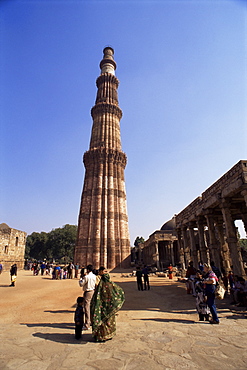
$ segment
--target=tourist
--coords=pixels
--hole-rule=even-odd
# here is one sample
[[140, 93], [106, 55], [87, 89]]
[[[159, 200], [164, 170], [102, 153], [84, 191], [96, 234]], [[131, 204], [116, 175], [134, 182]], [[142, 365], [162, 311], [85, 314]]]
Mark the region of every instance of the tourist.
[[220, 270], [217, 266], [216, 268], [214, 261], [211, 261], [210, 263], [212, 270], [216, 275], [218, 279], [222, 278], [222, 275]]
[[77, 280], [78, 276], [79, 268], [79, 264], [76, 263], [74, 266], [75, 270], [75, 276], [74, 276]]
[[42, 262], [40, 266], [41, 270], [41, 275], [43, 276], [46, 269], [46, 266], [45, 262]]
[[200, 260], [198, 264], [199, 269], [202, 273], [203, 271], [203, 262]]
[[205, 295], [207, 299], [207, 304], [210, 310], [212, 316], [212, 320], [210, 320], [211, 325], [212, 324], [219, 324], [219, 321], [216, 308], [215, 301], [215, 294], [216, 284], [218, 283], [218, 279], [216, 275], [212, 270], [210, 265], [208, 264], [204, 264], [204, 271], [205, 275], [204, 277], [205, 291]]
[[83, 327], [83, 330], [87, 330], [89, 329], [91, 324], [90, 311], [90, 305], [92, 297], [94, 293], [96, 280], [96, 275], [94, 275], [92, 271], [93, 269], [92, 265], [88, 265], [87, 268], [87, 272], [81, 280], [80, 278], [79, 284], [83, 289], [84, 305], [85, 319], [85, 323]]
[[246, 304], [244, 304], [247, 288], [247, 283], [243, 277], [235, 275], [234, 279], [235, 281], [234, 287], [232, 289], [231, 288], [230, 295], [233, 300], [231, 303], [231, 304], [235, 304], [240, 306], [244, 306]]
[[82, 334], [82, 330], [84, 323], [84, 311], [83, 307], [84, 303], [84, 298], [80, 296], [80, 297], [77, 298], [77, 305], [74, 316], [75, 326], [75, 339], [79, 340], [81, 338]]
[[173, 279], [173, 267], [171, 263], [168, 267], [168, 271], [169, 279]]
[[68, 265], [67, 269], [68, 273], [68, 279], [72, 279], [73, 277], [73, 272], [74, 266], [72, 262]]
[[86, 270], [83, 266], [80, 271], [80, 279], [81, 279], [85, 276], [86, 272]]
[[101, 279], [96, 289], [91, 302], [92, 329], [92, 335], [96, 342], [104, 342], [107, 340], [112, 339], [116, 332], [116, 323], [115, 316], [117, 312], [122, 306], [124, 302], [124, 293], [122, 289], [116, 284], [110, 281], [110, 276], [108, 273], [104, 273], [101, 275]]
[[148, 268], [145, 264], [144, 267], [142, 270], [143, 277], [144, 281], [144, 290], [148, 289], [149, 291], [150, 289], [149, 280], [148, 271], [149, 273]]
[[205, 294], [203, 281], [202, 274], [201, 270], [199, 270], [196, 275], [195, 283], [196, 303], [196, 307], [199, 317], [199, 321], [209, 321], [209, 317], [210, 311], [208, 306], [206, 302], [206, 298]]
[[10, 269], [10, 272], [11, 282], [10, 286], [15, 286], [17, 275], [17, 264], [13, 264]]
[[139, 265], [136, 269], [136, 273], [137, 283], [138, 290], [139, 290], [143, 291], [143, 287], [142, 276], [142, 270], [141, 272]]
[[103, 274], [106, 273], [107, 273], [107, 271], [104, 266], [100, 266], [99, 270], [97, 271], [96, 278], [96, 285], [97, 287], [99, 283]]
[[55, 279], [58, 280], [60, 276], [61, 267], [60, 267], [58, 263], [57, 263], [54, 269], [55, 275]]
[[230, 293], [232, 289], [234, 289], [235, 284], [234, 279], [234, 275], [232, 271], [229, 271], [228, 275], [228, 279], [230, 287]]
[[189, 266], [186, 272], [186, 276], [187, 280], [186, 282], [187, 290], [187, 294], [191, 294], [191, 291], [195, 297], [194, 285], [193, 284], [193, 279], [195, 278], [196, 274], [196, 270], [193, 265], [193, 261], [190, 261], [189, 264]]
[[3, 266], [0, 262], [0, 275], [1, 275], [3, 268]]
[[67, 269], [68, 268], [64, 267], [63, 272], [63, 279], [67, 279], [68, 274]]

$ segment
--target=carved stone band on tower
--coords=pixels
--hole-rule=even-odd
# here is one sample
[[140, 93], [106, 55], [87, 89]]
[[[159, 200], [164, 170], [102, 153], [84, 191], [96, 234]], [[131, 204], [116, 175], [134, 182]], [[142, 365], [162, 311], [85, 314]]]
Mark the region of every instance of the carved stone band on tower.
[[117, 90], [119, 82], [115, 75], [116, 63], [113, 57], [114, 51], [111, 47], [107, 47], [103, 50], [104, 56], [100, 64], [101, 74], [97, 79], [96, 84], [98, 89], [95, 104], [91, 111], [91, 115], [93, 119], [93, 123], [89, 150], [84, 153], [83, 160], [85, 168], [85, 175], [78, 224], [78, 234], [74, 258], [74, 262], [84, 266], [92, 263], [94, 268], [98, 268], [102, 265], [109, 269], [119, 266], [125, 267], [127, 258], [130, 254], [130, 246], [124, 174], [124, 170], [127, 162], [127, 158], [125, 154], [121, 149], [120, 124], [120, 120], [122, 116], [122, 112], [118, 104], [118, 99]]

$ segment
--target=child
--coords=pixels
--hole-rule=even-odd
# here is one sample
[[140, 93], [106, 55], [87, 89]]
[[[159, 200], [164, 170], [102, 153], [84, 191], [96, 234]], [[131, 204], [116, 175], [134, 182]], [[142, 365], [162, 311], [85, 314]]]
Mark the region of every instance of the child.
[[199, 315], [199, 321], [209, 321], [209, 317], [210, 311], [208, 306], [206, 302], [205, 294], [203, 286], [203, 282], [202, 275], [201, 271], [199, 270], [196, 275], [195, 289], [196, 295], [196, 308]]
[[83, 308], [84, 298], [80, 296], [80, 297], [77, 298], [77, 305], [74, 316], [75, 326], [75, 339], [79, 340], [81, 337], [82, 332], [82, 328], [84, 324], [84, 312]]

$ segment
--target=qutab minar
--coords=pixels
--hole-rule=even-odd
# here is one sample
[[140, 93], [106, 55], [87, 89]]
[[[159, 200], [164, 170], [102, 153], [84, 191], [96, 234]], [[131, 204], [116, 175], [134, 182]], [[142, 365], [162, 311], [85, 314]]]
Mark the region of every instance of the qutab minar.
[[126, 155], [121, 148], [120, 125], [120, 120], [122, 116], [122, 112], [118, 104], [118, 96], [117, 92], [119, 81], [115, 76], [116, 64], [113, 57], [114, 51], [111, 47], [107, 47], [103, 50], [104, 56], [100, 63], [101, 74], [96, 81], [97, 88], [98, 88], [95, 105], [91, 110], [91, 114], [93, 121], [89, 151], [84, 153], [83, 160], [85, 168], [85, 175], [78, 224], [78, 234], [74, 258], [74, 262], [84, 266], [92, 263], [94, 268], [98, 268], [102, 265], [108, 269], [112, 269], [116, 267], [126, 267], [130, 250], [130, 245], [125, 186], [124, 171], [127, 161]]

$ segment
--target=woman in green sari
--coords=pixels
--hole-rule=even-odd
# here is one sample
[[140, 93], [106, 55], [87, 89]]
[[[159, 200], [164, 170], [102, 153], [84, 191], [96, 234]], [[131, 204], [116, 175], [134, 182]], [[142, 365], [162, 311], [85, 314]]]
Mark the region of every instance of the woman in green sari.
[[116, 326], [115, 315], [117, 311], [121, 308], [125, 300], [124, 295], [124, 291], [116, 284], [110, 281], [110, 275], [107, 273], [103, 273], [91, 301], [92, 332], [94, 339], [98, 342], [103, 342], [107, 340], [112, 339], [116, 332]]

